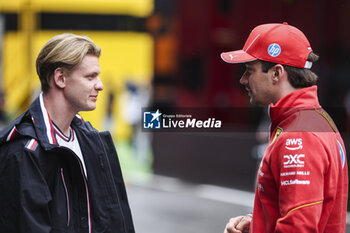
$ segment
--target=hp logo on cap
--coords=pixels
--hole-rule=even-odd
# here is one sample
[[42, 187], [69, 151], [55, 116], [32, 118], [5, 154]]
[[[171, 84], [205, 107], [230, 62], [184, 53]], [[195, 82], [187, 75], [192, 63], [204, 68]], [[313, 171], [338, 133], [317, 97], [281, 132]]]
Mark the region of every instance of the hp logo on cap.
[[278, 57], [276, 56], [280, 55], [281, 51], [281, 47], [278, 44], [274, 43], [270, 45], [269, 44], [268, 50], [268, 54], [273, 57]]

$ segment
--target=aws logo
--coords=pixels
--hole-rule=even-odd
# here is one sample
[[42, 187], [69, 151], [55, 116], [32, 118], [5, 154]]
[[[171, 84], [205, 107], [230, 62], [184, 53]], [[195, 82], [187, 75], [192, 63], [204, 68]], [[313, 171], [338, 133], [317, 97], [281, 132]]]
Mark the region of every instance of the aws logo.
[[303, 148], [303, 146], [302, 139], [300, 138], [296, 138], [298, 139], [292, 138], [294, 139], [287, 139], [286, 141], [285, 148], [289, 150], [298, 150]]

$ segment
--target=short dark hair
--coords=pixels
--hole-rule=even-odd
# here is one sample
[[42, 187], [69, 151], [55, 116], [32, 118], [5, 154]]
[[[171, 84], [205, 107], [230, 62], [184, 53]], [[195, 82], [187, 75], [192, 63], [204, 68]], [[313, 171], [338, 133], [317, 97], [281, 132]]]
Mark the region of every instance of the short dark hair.
[[[288, 74], [288, 79], [291, 85], [295, 88], [302, 88], [311, 86], [316, 84], [318, 80], [318, 76], [313, 72], [309, 69], [305, 68], [300, 68], [291, 66], [283, 65], [284, 68]], [[262, 64], [262, 70], [265, 74], [266, 73], [278, 63], [274, 63], [260, 60]], [[319, 56], [312, 52], [311, 52], [308, 57], [307, 61], [309, 61], [313, 63], [317, 61], [319, 58]]]

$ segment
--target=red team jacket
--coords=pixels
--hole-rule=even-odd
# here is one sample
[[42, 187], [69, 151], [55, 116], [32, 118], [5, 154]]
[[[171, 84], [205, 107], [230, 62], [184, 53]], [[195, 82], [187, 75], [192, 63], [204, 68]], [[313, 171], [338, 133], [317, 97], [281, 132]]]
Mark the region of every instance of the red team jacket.
[[317, 97], [317, 87], [313, 86], [295, 91], [284, 97], [275, 105], [270, 105], [271, 131], [269, 144], [259, 168], [252, 223], [250, 233], [271, 233], [275, 232], [292, 233], [345, 233], [345, 226], [347, 206], [348, 182], [348, 174], [345, 147], [342, 139], [332, 120], [319, 104]]

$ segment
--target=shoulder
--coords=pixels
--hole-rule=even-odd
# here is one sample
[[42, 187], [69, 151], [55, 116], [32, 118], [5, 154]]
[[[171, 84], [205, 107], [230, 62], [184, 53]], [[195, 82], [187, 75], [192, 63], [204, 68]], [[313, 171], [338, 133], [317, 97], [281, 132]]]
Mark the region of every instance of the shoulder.
[[14, 139], [29, 137], [33, 137], [36, 138], [36, 135], [33, 123], [30, 115], [27, 110], [26, 112], [21, 115], [14, 120], [2, 130], [0, 132], [0, 146], [4, 143], [8, 142]]
[[94, 132], [98, 133], [98, 130], [94, 128], [90, 122], [89, 121], [85, 121], [79, 114], [76, 114], [72, 121], [72, 124], [75, 130], [89, 132]]
[[315, 164], [323, 161], [323, 163], [328, 163], [329, 159], [330, 152], [334, 151], [336, 144], [336, 140], [330, 139], [327, 141], [324, 140], [327, 135], [322, 135], [325, 133], [305, 132], [283, 132], [271, 147], [271, 159], [285, 160], [289, 158], [291, 159], [300, 157], [307, 158], [311, 161], [316, 161]]
[[323, 174], [328, 168], [332, 160], [331, 160], [330, 156], [331, 156], [329, 148], [324, 142], [317, 134], [310, 132], [283, 132], [276, 140], [274, 145], [271, 145], [271, 149], [269, 154], [268, 161], [270, 165], [273, 169], [277, 171], [284, 170], [305, 170], [309, 171], [314, 170], [319, 172]]
[[39, 143], [34, 139], [26, 137], [18, 138], [9, 141], [0, 145], [0, 170], [4, 171], [5, 170], [15, 170], [23, 168], [23, 166], [27, 166], [24, 164], [32, 163], [33, 156], [29, 156], [38, 151]]
[[296, 151], [304, 149], [311, 146], [322, 146], [322, 139], [318, 133], [317, 132], [301, 131], [285, 131], [280, 134], [280, 136], [276, 139], [274, 147], [278, 148], [280, 150]]
[[297, 111], [286, 119], [285, 119], [284, 123], [285, 127], [285, 131], [294, 132], [337, 132], [338, 130], [332, 119], [326, 111], [321, 108], [309, 108], [305, 109], [301, 109]]
[[35, 149], [38, 145], [37, 138], [33, 124], [30, 116], [27, 111], [18, 117], [5, 128], [0, 132], [0, 155], [3, 159], [9, 156], [21, 156], [28, 148]]

